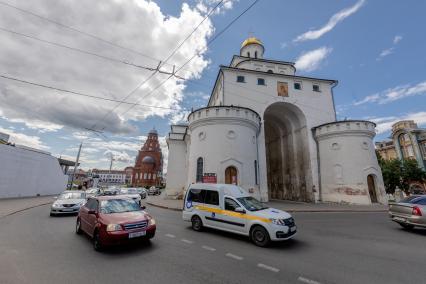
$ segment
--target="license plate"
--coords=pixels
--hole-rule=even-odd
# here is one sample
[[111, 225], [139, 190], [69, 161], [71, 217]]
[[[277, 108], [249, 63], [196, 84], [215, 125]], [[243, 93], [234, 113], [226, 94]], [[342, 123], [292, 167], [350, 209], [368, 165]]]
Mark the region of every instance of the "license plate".
[[142, 231], [138, 232], [135, 232], [129, 233], [129, 238], [134, 238], [144, 236], [146, 235], [146, 231]]
[[70, 212], [75, 210], [73, 209], [62, 209], [62, 211], [66, 212]]
[[291, 227], [290, 230], [292, 232], [296, 231], [297, 227], [295, 226], [293, 227]]
[[397, 217], [393, 217], [393, 220], [398, 221], [404, 222], [407, 220], [405, 218]]

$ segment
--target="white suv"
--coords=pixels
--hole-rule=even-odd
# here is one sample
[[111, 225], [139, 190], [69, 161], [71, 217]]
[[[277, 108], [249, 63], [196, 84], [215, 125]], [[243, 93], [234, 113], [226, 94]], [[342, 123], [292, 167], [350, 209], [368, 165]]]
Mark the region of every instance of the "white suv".
[[185, 195], [183, 213], [183, 219], [192, 223], [192, 228], [196, 231], [200, 231], [204, 227], [208, 227], [244, 235], [249, 236], [254, 243], [259, 246], [266, 246], [272, 241], [281, 241], [290, 239], [295, 235], [297, 229], [293, 218], [289, 213], [277, 209], [269, 208], [246, 192], [240, 187], [234, 185], [224, 184], [207, 184], [191, 184]]

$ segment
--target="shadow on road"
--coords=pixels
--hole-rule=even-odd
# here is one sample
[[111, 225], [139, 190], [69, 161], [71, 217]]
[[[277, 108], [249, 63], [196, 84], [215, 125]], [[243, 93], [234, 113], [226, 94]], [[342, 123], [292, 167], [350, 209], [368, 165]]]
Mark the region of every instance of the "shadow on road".
[[[296, 251], [306, 249], [310, 245], [305, 242], [297, 239], [297, 234], [294, 239], [290, 239], [285, 241], [270, 242], [272, 243], [264, 249], [278, 249], [292, 251]], [[228, 232], [214, 229], [210, 228], [204, 228], [202, 233], [210, 234], [220, 238], [224, 238], [234, 240], [248, 244], [256, 247], [251, 241], [249, 237]], [[185, 228], [189, 231], [193, 231], [191, 227]]]
[[419, 235], [426, 236], [426, 228], [419, 228], [415, 227], [417, 228], [409, 229], [400, 228], [400, 231], [404, 231], [408, 233]]
[[[81, 235], [76, 235], [76, 237], [81, 238], [81, 240], [85, 242], [87, 246], [87, 250], [93, 251], [93, 253], [108, 256], [108, 255], [113, 256], [130, 256], [136, 254], [151, 252], [157, 247], [154, 243], [149, 240], [137, 239], [120, 244], [108, 246], [104, 247], [99, 253], [93, 249], [93, 241], [91, 237], [85, 233]], [[155, 242], [155, 236], [153, 241]]]

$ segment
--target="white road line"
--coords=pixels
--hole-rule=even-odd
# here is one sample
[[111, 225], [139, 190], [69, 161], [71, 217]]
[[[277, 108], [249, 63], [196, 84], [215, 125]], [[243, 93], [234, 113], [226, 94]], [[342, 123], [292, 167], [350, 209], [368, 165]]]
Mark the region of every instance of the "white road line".
[[216, 251], [216, 249], [212, 247], [206, 246], [202, 246], [203, 249], [210, 251]]
[[301, 276], [299, 276], [297, 280], [301, 282], [307, 283], [310, 284], [321, 284], [321, 283], [314, 280], [309, 279]]
[[229, 253], [227, 253], [226, 256], [237, 260], [243, 260], [243, 257]]
[[188, 244], [192, 244], [193, 242], [193, 241], [185, 239], [181, 239], [181, 241]]
[[170, 238], [175, 238], [176, 236], [172, 234], [166, 234], [164, 235]]
[[260, 263], [258, 263], [257, 266], [264, 269], [274, 272], [278, 272], [281, 271], [277, 268], [270, 266]]

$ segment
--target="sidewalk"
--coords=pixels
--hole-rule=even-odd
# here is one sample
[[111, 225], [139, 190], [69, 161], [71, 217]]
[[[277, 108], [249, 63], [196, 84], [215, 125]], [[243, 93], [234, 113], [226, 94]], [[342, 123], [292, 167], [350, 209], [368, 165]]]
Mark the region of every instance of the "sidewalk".
[[[266, 203], [267, 206], [282, 210], [289, 212], [387, 212], [388, 208], [387, 206], [379, 204], [367, 205], [348, 205], [344, 204], [324, 203], [309, 203], [286, 201], [271, 201]], [[149, 196], [146, 202], [151, 205], [158, 207], [172, 210], [181, 211], [183, 207], [183, 201], [181, 200], [164, 199], [164, 196]]]
[[39, 206], [52, 203], [54, 201], [53, 196], [43, 196], [41, 197], [30, 197], [16, 198], [12, 198], [0, 199], [0, 218], [25, 210]]

